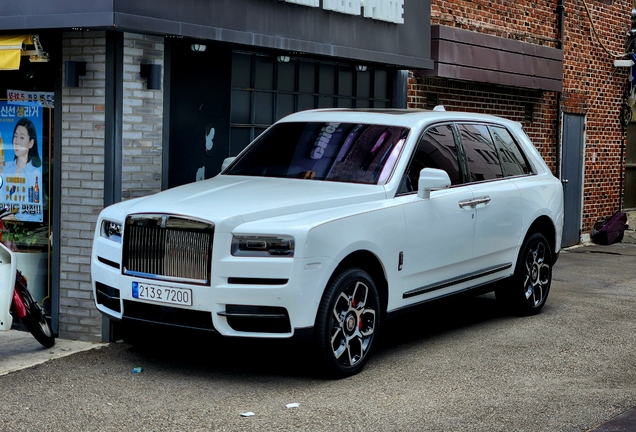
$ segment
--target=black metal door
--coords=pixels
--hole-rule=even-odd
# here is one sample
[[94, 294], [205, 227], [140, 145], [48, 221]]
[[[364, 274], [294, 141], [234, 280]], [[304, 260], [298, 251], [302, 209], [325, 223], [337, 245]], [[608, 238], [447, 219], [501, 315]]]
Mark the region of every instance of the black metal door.
[[564, 225], [562, 242], [562, 246], [566, 247], [580, 243], [581, 226], [582, 216], [582, 192], [584, 157], [584, 130], [585, 118], [581, 115], [573, 115], [563, 113], [563, 144], [562, 179], [564, 190]]
[[623, 209], [631, 210], [636, 209], [636, 123], [629, 123], [627, 126], [626, 151], [625, 158], [626, 158], [625, 177], [625, 185], [623, 203]]
[[231, 51], [224, 45], [208, 43], [204, 51], [199, 41], [183, 39], [167, 43], [170, 54], [169, 71], [170, 90], [169, 95], [169, 160], [167, 164], [168, 187], [173, 187], [211, 177], [220, 171], [223, 160], [229, 156], [229, 129], [231, 66]]

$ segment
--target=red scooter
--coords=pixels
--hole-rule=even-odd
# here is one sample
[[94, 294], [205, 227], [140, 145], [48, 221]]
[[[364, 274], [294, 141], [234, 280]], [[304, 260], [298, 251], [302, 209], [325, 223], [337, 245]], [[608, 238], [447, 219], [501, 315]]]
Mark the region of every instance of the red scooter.
[[[41, 307], [33, 298], [27, 287], [27, 280], [18, 269], [17, 255], [0, 242], [0, 331], [11, 329], [14, 317], [19, 319], [40, 344], [48, 348], [53, 346], [55, 342], [55, 337]], [[0, 208], [0, 220], [11, 214], [8, 208]]]

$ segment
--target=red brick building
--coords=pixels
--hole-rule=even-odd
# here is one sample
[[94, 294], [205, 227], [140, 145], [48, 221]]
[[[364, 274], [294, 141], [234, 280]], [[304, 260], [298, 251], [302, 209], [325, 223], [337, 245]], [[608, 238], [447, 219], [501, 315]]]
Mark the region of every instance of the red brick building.
[[[449, 110], [469, 110], [500, 115], [521, 122], [555, 174], [566, 181], [566, 228], [571, 234], [569, 240], [563, 239], [566, 245], [587, 239], [596, 221], [611, 215], [619, 209], [636, 205], [629, 171], [624, 182], [627, 135], [625, 141], [620, 117], [622, 98], [630, 68], [614, 66], [614, 59], [623, 57], [627, 32], [630, 28], [631, 3], [626, 1], [536, 1], [433, 0], [431, 5], [432, 51], [437, 71], [415, 71], [409, 75], [408, 106], [423, 108], [441, 104]], [[542, 62], [528, 63], [527, 56], [546, 56], [547, 63], [561, 63], [563, 76], [559, 86], [554, 83], [556, 72], [541, 72]], [[460, 46], [453, 47], [463, 55], [452, 60], [442, 51], [453, 46], [447, 41], [458, 34], [463, 38]], [[442, 64], [452, 62], [465, 64], [472, 72], [443, 71]], [[508, 75], [528, 75], [525, 82], [516, 81]], [[452, 31], [444, 43], [444, 37], [436, 38], [436, 27], [440, 35]], [[532, 77], [540, 76], [543, 82], [532, 81]], [[515, 51], [526, 55], [514, 57]]]

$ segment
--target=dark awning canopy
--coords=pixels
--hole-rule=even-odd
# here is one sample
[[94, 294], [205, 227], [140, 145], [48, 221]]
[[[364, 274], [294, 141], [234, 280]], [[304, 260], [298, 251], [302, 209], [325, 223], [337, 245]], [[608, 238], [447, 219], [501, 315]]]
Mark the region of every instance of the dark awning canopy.
[[486, 83], [546, 91], [562, 92], [563, 66], [563, 50], [520, 41], [473, 32], [447, 26], [437, 25], [431, 28], [431, 55], [435, 67], [431, 70], [418, 70], [416, 75]]

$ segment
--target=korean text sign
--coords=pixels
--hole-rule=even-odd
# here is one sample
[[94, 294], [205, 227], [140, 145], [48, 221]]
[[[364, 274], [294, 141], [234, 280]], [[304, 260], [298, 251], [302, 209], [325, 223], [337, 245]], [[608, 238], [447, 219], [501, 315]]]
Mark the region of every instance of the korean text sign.
[[36, 103], [17, 104], [0, 101], [0, 205], [9, 205], [16, 218], [21, 221], [43, 222], [42, 156], [43, 124], [43, 109], [41, 105]]

